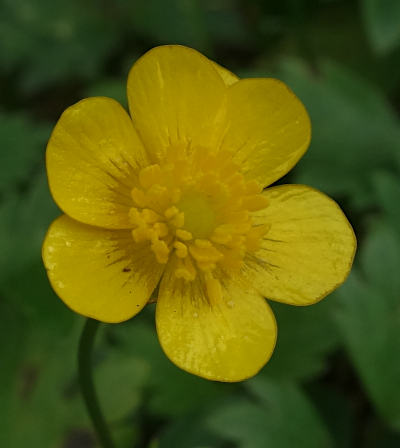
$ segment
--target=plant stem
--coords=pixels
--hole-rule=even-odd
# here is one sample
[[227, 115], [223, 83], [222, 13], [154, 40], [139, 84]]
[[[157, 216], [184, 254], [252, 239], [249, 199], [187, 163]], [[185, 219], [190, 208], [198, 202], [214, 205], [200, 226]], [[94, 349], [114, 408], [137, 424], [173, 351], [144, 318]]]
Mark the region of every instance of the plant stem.
[[95, 320], [88, 318], [82, 332], [79, 345], [78, 358], [79, 381], [82, 394], [87, 410], [100, 443], [103, 448], [115, 448], [111, 437], [110, 432], [100, 408], [99, 403], [95, 389], [93, 380], [92, 357], [94, 343], [97, 330], [99, 326], [99, 322]]

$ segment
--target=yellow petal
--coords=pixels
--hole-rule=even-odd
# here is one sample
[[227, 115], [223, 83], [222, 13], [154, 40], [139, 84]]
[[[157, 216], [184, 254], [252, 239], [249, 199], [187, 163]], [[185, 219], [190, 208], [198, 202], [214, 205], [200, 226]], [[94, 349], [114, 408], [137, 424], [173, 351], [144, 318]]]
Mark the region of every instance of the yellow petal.
[[68, 108], [61, 116], [53, 132], [47, 147], [46, 160], [50, 190], [55, 200], [64, 212], [81, 222], [109, 228], [129, 228], [128, 211], [132, 204], [130, 193], [132, 186], [132, 175], [147, 162], [144, 149], [125, 110], [114, 100], [102, 97], [95, 97], [83, 100]]
[[105, 322], [119, 322], [127, 320], [139, 312], [147, 302], [156, 286], [162, 273], [162, 266], [156, 263], [152, 253], [148, 247], [142, 248], [133, 243], [130, 231], [102, 229], [82, 224], [64, 215], [52, 222], [43, 244], [42, 255], [49, 279], [56, 293], [71, 309], [80, 314]]
[[224, 67], [212, 61], [215, 69], [216, 69], [218, 73], [222, 78], [227, 87], [237, 82], [240, 78], [230, 71]]
[[311, 133], [311, 127], [309, 117], [302, 103], [284, 83], [276, 79], [267, 78], [263, 79], [242, 79], [231, 86], [228, 90], [227, 115], [228, 129], [221, 148], [234, 152], [234, 160], [240, 167], [248, 179], [254, 179], [264, 186], [269, 185], [287, 173], [303, 155], [309, 145]]
[[182, 369], [207, 379], [229, 382], [240, 381], [255, 375], [268, 361], [274, 349], [277, 331], [274, 316], [266, 301], [246, 284], [226, 280], [222, 286], [222, 299], [211, 305], [206, 286], [199, 278], [191, 282], [176, 278], [169, 269], [162, 279], [156, 310], [156, 320], [159, 339], [163, 349], [170, 360]]
[[309, 187], [300, 185], [284, 185], [267, 189], [264, 194], [269, 204], [266, 208], [253, 214], [253, 223], [260, 225], [266, 224], [271, 226], [263, 238], [260, 250], [253, 255], [248, 255], [244, 270], [247, 280], [262, 294], [267, 298], [294, 305], [308, 305], [319, 301], [344, 282], [351, 268], [356, 248], [356, 238], [349, 222], [337, 204], [322, 193]]
[[136, 62], [130, 72], [128, 80], [128, 93], [129, 107], [134, 124], [142, 138], [146, 147], [156, 161], [162, 157], [168, 148], [175, 145], [186, 147], [204, 146], [208, 148], [214, 148], [222, 133], [221, 122], [221, 107], [227, 90], [223, 80], [214, 67], [213, 63], [195, 50], [182, 46], [169, 45], [155, 48], [149, 51]]

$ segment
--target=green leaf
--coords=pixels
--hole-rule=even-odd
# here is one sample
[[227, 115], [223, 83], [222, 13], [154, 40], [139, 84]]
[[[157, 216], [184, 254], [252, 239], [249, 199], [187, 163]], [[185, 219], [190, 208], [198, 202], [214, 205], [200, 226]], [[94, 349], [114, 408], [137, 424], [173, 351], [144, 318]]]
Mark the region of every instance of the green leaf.
[[367, 33], [371, 44], [374, 50], [379, 54], [383, 54], [392, 50], [400, 44], [400, 2], [397, 0], [362, 0], [362, 9]]
[[295, 385], [289, 382], [268, 380], [259, 376], [245, 383], [246, 387], [254, 397], [252, 400], [245, 398], [233, 398], [212, 411], [207, 419], [209, 427], [217, 434], [237, 444], [242, 448], [261, 448], [270, 447], [290, 448], [295, 446], [299, 448], [322, 448], [332, 446], [329, 434], [319, 418], [317, 413], [302, 391]]
[[24, 89], [30, 92], [38, 90], [60, 81], [78, 77], [87, 78], [96, 75], [103, 61], [116, 46], [119, 36], [112, 20], [107, 16], [107, 8], [99, 8], [96, 2], [82, 2], [78, 0], [71, 0], [67, 2], [60, 0], [39, 0], [27, 3], [23, 0], [2, 2], [2, 9], [0, 17], [0, 58], [2, 62], [2, 69], [11, 72], [22, 67], [20, 78]]
[[[89, 97], [96, 96], [103, 96], [112, 98], [117, 101], [127, 109], [128, 107], [126, 92], [126, 79], [111, 79], [105, 78], [107, 79], [100, 80], [95, 83], [88, 88], [85, 96]], [[134, 61], [132, 59], [131, 63]]]
[[400, 446], [400, 436], [399, 432], [391, 430], [380, 421], [378, 420], [369, 425], [367, 431], [366, 430], [367, 435], [365, 444], [363, 448], [396, 448]]
[[123, 354], [145, 365], [148, 370], [147, 381], [145, 386], [150, 392], [147, 402], [150, 411], [156, 415], [176, 417], [196, 409], [202, 405], [209, 404], [214, 400], [232, 390], [233, 386], [229, 384], [222, 384], [208, 381], [183, 371], [170, 362], [162, 351], [158, 341], [154, 323], [146, 323], [146, 318], [154, 318], [154, 309], [147, 309], [129, 322], [110, 329], [120, 345]]
[[400, 176], [392, 174], [389, 172], [378, 172], [373, 178], [373, 183], [375, 187], [376, 197], [376, 203], [383, 209], [394, 228], [400, 229]]
[[345, 285], [336, 292], [341, 301], [341, 308], [337, 315], [337, 322], [350, 357], [367, 392], [377, 411], [385, 421], [395, 429], [400, 430], [400, 360], [398, 353], [400, 342], [400, 317], [398, 303], [398, 299], [394, 302], [391, 297], [387, 297], [384, 291], [379, 290], [379, 285], [364, 282], [358, 272], [354, 270]]
[[46, 179], [44, 173], [42, 173], [32, 181], [31, 188], [26, 194], [19, 196], [14, 194], [0, 204], [0, 247], [2, 248], [0, 256], [0, 281], [32, 264], [36, 260], [41, 260], [41, 245], [47, 229], [50, 223], [59, 213], [49, 193]]
[[2, 170], [0, 180], [0, 191], [5, 192], [14, 189], [18, 183], [28, 180], [29, 177], [38, 166], [43, 157], [46, 144], [49, 134], [49, 127], [41, 123], [34, 123], [23, 114], [6, 114], [0, 111], [0, 165]]
[[312, 307], [294, 307], [282, 304], [270, 302], [276, 317], [278, 328], [278, 334], [277, 345], [271, 359], [260, 374], [273, 378], [280, 379], [300, 381], [308, 380], [323, 372], [326, 367], [327, 357], [338, 345], [338, 334], [332, 317], [338, 301], [333, 297], [329, 297]]
[[198, 0], [186, 1], [188, 0], [148, 0], [138, 2], [119, 0], [118, 3], [124, 17], [129, 20], [126, 24], [138, 34], [160, 44], [179, 44], [188, 45], [203, 51], [207, 49], [208, 45], [208, 37], [203, 12], [202, 3]]
[[[343, 2], [337, 1], [323, 7], [319, 7], [312, 15], [308, 14], [309, 20], [306, 26], [302, 29], [301, 33], [305, 43], [304, 46], [303, 55], [309, 57], [312, 61], [316, 57], [322, 57], [326, 59], [333, 60], [351, 69], [377, 84], [387, 93], [397, 89], [400, 72], [400, 65], [396, 63], [400, 54], [399, 49], [395, 52], [379, 57], [379, 64], [376, 60], [376, 54], [372, 52], [365, 32], [364, 24], [355, 13], [354, 2]], [[299, 33], [293, 32], [285, 35], [286, 44], [298, 49]]]
[[3, 342], [0, 346], [0, 446], [10, 446], [6, 444], [12, 432], [11, 428], [16, 410], [16, 401], [13, 396], [17, 389], [17, 383], [16, 378], [19, 364], [24, 355], [24, 346], [26, 335], [26, 330], [23, 324], [25, 323], [23, 318], [16, 308], [11, 304], [4, 301], [0, 301], [0, 311], [1, 315], [0, 336]]
[[320, 65], [321, 73], [319, 77], [314, 76], [307, 67], [294, 60], [287, 61], [282, 66], [281, 75], [288, 84], [304, 103], [310, 115], [313, 130], [311, 146], [294, 171], [296, 181], [314, 186], [333, 195], [348, 197], [353, 208], [364, 208], [373, 204], [375, 197], [371, 180], [372, 173], [384, 170], [391, 170], [400, 149], [400, 128], [398, 120], [381, 92], [357, 75], [337, 65], [326, 63]]
[[[356, 420], [356, 409], [354, 405], [354, 396], [351, 394], [347, 395], [337, 384], [339, 375], [335, 375], [334, 381], [324, 381], [314, 382], [307, 385], [307, 391], [321, 418], [325, 423], [334, 441], [334, 446], [342, 448], [353, 448], [354, 442], [358, 428]], [[334, 361], [341, 363], [343, 358], [336, 357]], [[337, 370], [337, 365], [332, 368]]]
[[[56, 338], [53, 332], [44, 327], [33, 325], [28, 320], [19, 320], [10, 335], [19, 334], [23, 341], [23, 345], [18, 347], [18, 364], [15, 366], [11, 381], [0, 383], [0, 395], [6, 399], [0, 408], [0, 425], [4, 423], [4, 428], [0, 432], [0, 444], [8, 448], [21, 448], [25, 446], [28, 439], [31, 448], [55, 447], [61, 446], [69, 430], [89, 425], [86, 414], [79, 396], [71, 385], [76, 369], [76, 352], [79, 328], [75, 326], [61, 336], [60, 332]], [[11, 340], [5, 334], [3, 340]]]
[[386, 300], [392, 302], [394, 307], [399, 303], [400, 293], [400, 278], [399, 274], [400, 262], [400, 234], [393, 228], [385, 223], [379, 222], [372, 227], [369, 232], [363, 245], [360, 250], [360, 256], [361, 266], [365, 275], [367, 282], [372, 285], [378, 291], [383, 294]]
[[[14, 271], [5, 279], [0, 287], [1, 295], [3, 299], [0, 303], [0, 313], [2, 317], [0, 328], [0, 335], [5, 343], [1, 344], [0, 353], [0, 400], [2, 404], [0, 408], [0, 446], [11, 448], [25, 447], [27, 439], [31, 448], [50, 446], [60, 446], [68, 430], [87, 423], [82, 405], [77, 393], [67, 392], [71, 387], [72, 380], [75, 375], [76, 363], [75, 359], [77, 346], [76, 317], [51, 290], [38, 253], [38, 260], [24, 269], [19, 265], [13, 265]], [[11, 309], [17, 310], [11, 315]]]
[[203, 408], [203, 409], [189, 413], [171, 421], [169, 425], [164, 429], [158, 441], [157, 448], [173, 448], [177, 447], [194, 448], [216, 448], [226, 446], [221, 439], [222, 438], [218, 436], [209, 428], [208, 428], [205, 421], [209, 411], [208, 407]]
[[36, 327], [42, 331], [48, 331], [55, 338], [59, 338], [66, 332], [70, 331], [74, 321], [73, 317], [75, 316], [56, 295], [53, 291], [49, 283], [44, 267], [39, 256], [32, 264], [21, 270], [17, 269], [6, 278], [0, 286], [0, 291], [4, 298], [18, 308], [21, 314], [28, 320], [30, 325]]
[[[233, 46], [241, 48], [245, 48], [254, 45], [254, 35], [246, 26], [246, 21], [244, 16], [238, 8], [234, 8], [227, 2], [220, 2], [214, 4], [212, 8], [208, 8], [206, 12], [206, 19], [207, 25], [212, 41], [215, 45]], [[232, 66], [229, 70], [233, 70]]]
[[143, 360], [132, 357], [120, 352], [116, 346], [106, 353], [102, 362], [96, 364], [95, 369], [96, 387], [98, 391], [100, 402], [106, 418], [110, 422], [117, 422], [128, 416], [129, 413], [137, 409], [141, 403], [143, 389], [147, 382], [150, 369], [147, 363]]

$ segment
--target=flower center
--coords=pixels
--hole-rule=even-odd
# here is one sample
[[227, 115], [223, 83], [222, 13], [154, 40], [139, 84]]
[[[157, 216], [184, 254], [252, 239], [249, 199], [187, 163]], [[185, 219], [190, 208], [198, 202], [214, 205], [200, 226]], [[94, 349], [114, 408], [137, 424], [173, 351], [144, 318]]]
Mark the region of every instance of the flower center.
[[184, 224], [183, 228], [192, 234], [194, 238], [206, 239], [210, 236], [216, 225], [216, 215], [210, 202], [204, 194], [196, 191], [187, 191], [182, 197], [176, 205], [176, 206], [184, 215]]
[[219, 299], [221, 287], [214, 274], [218, 268], [228, 271], [240, 269], [245, 253], [257, 251], [262, 238], [268, 230], [268, 226], [254, 226], [250, 214], [267, 206], [267, 200], [261, 195], [262, 189], [255, 181], [246, 181], [236, 165], [232, 162], [230, 153], [221, 152], [214, 154], [200, 148], [188, 155], [182, 148], [170, 149], [163, 163], [151, 165], [141, 170], [138, 177], [138, 186], [132, 189], [133, 206], [130, 210], [129, 214], [132, 225], [132, 235], [136, 243], [148, 244], [154, 253], [158, 262], [164, 264], [172, 260], [176, 277], [191, 281], [199, 275], [204, 276], [210, 300]]

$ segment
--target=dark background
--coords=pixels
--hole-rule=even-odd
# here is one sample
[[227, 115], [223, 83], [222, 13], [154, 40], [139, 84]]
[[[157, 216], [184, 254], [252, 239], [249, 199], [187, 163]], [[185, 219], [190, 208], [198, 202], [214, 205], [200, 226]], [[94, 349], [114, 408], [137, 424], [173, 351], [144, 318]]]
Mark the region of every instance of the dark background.
[[127, 324], [103, 326], [95, 352], [96, 380], [100, 397], [118, 447], [157, 448], [249, 448], [400, 447], [400, 0], [242, 0], [147, 0], [143, 1], [21, 0], [0, 0], [0, 446], [4, 448], [88, 448], [96, 446], [77, 386], [76, 347], [84, 319], [68, 310], [50, 289], [40, 257], [41, 242], [50, 221], [60, 213], [49, 195], [45, 174], [44, 151], [51, 130], [63, 109], [84, 97], [96, 95], [112, 96], [126, 105], [125, 88], [127, 72], [134, 61], [149, 48], [163, 43], [180, 43], [194, 47], [241, 76], [275, 76], [286, 81], [305, 104], [312, 118], [313, 138], [309, 152], [283, 181], [305, 183], [322, 190], [338, 201], [354, 226], [360, 244], [353, 271], [345, 286], [317, 305], [305, 309], [274, 304], [279, 330], [277, 349], [269, 363], [256, 378], [236, 385], [209, 382], [180, 371], [164, 357], [158, 343], [153, 322], [154, 304]]

